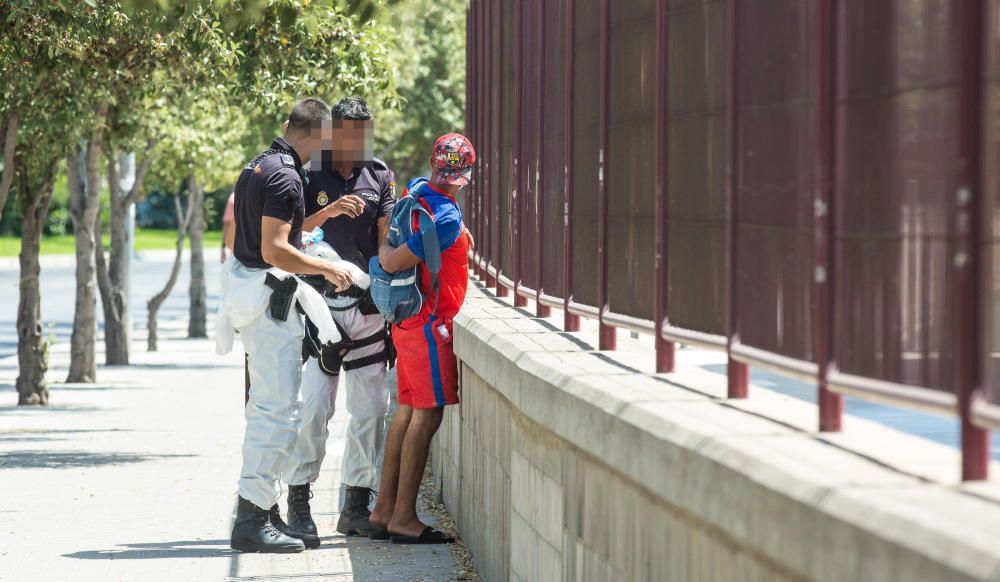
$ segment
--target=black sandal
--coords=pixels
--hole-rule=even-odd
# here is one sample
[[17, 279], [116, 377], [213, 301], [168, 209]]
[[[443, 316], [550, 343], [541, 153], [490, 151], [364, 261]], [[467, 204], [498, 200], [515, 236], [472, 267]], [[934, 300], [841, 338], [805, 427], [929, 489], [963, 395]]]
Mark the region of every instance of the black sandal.
[[444, 544], [453, 543], [455, 539], [440, 531], [436, 530], [427, 525], [418, 537], [396, 534], [390, 534], [390, 542], [398, 544]]
[[369, 533], [368, 538], [374, 541], [385, 541], [390, 540], [390, 536], [389, 532], [385, 529], [375, 529]]

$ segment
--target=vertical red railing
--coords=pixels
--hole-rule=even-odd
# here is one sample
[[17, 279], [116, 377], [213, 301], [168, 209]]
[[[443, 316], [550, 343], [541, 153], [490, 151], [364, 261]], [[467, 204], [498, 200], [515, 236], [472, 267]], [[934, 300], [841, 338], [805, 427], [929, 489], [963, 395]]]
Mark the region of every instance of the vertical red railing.
[[501, 151], [504, 146], [504, 134], [511, 129], [505, 126], [503, 118], [503, 112], [505, 105], [505, 93], [503, 89], [505, 82], [505, 64], [509, 48], [506, 42], [505, 33], [505, 17], [504, 2], [509, 0], [498, 0], [496, 3], [498, 8], [497, 29], [500, 35], [497, 49], [499, 62], [498, 67], [497, 84], [494, 89], [497, 93], [498, 99], [497, 115], [499, 116], [497, 127], [497, 166], [498, 176], [497, 183], [493, 189], [493, 194], [496, 198], [495, 202], [496, 212], [496, 226], [498, 230], [498, 244], [495, 250], [497, 276], [495, 289], [497, 297], [508, 297], [509, 289], [501, 283], [500, 274], [502, 274], [503, 258], [503, 247], [502, 238], [504, 234], [501, 225], [506, 223], [500, 199], [503, 196], [510, 196], [512, 192], [504, 192], [500, 190], [504, 183], [501, 175], [510, 169], [502, 165]]
[[654, 334], [656, 373], [673, 372], [675, 364], [675, 344], [662, 337], [662, 329], [666, 317], [667, 263], [666, 245], [667, 181], [668, 163], [667, 159], [668, 137], [668, 85], [669, 81], [668, 34], [668, 10], [666, 1], [660, 1], [657, 6], [657, 60], [655, 168], [655, 264], [655, 303], [654, 320], [656, 325]]
[[573, 297], [572, 288], [572, 254], [573, 234], [571, 226], [571, 220], [573, 208], [573, 193], [574, 185], [573, 174], [574, 152], [573, 148], [574, 122], [575, 77], [574, 72], [576, 64], [575, 45], [576, 28], [575, 23], [576, 0], [566, 0], [565, 20], [566, 18], [565, 49], [565, 90], [564, 167], [563, 268], [564, 280], [564, 302], [563, 307], [565, 331], [580, 331], [580, 318], [568, 309]]
[[600, 91], [598, 181], [598, 290], [599, 350], [614, 350], [616, 346], [616, 329], [604, 323], [604, 314], [609, 310], [608, 289], [608, 191], [609, 149], [610, 143], [608, 122], [610, 105], [610, 33], [611, 27], [610, 0], [601, 0], [600, 11], [601, 16], [600, 27]]
[[957, 234], [959, 239], [953, 263], [958, 281], [958, 334], [956, 350], [957, 376], [957, 392], [961, 422], [962, 462], [962, 480], [985, 480], [988, 475], [989, 453], [989, 432], [974, 425], [972, 421], [972, 405], [982, 397], [981, 374], [978, 329], [980, 305], [979, 259], [980, 251], [978, 232], [979, 228], [980, 100], [982, 9], [980, 0], [962, 0], [961, 19], [960, 123], [959, 142], [961, 164], [955, 197], [956, 207], [955, 217]]
[[835, 45], [836, 0], [819, 0], [818, 58], [819, 84], [817, 115], [816, 181], [814, 213], [815, 259], [814, 288], [815, 303], [814, 318], [814, 336], [817, 370], [819, 425], [821, 431], [840, 431], [844, 406], [843, 396], [828, 389], [827, 379], [832, 349], [832, 327], [835, 323], [832, 317], [832, 280], [834, 275], [832, 245], [833, 236], [832, 205], [834, 106], [834, 64], [836, 56]]
[[[727, 230], [727, 266], [726, 270], [727, 284], [727, 352], [738, 338], [739, 332], [737, 325], [737, 259], [736, 228], [738, 213], [738, 200], [740, 153], [737, 130], [739, 101], [738, 94], [738, 15], [737, 1], [730, 1], [727, 6], [728, 77], [727, 96], [727, 135], [728, 153], [726, 165]], [[749, 370], [746, 364], [734, 360], [730, 352], [727, 366], [728, 398], [746, 398], [748, 394]]]
[[[544, 158], [545, 145], [543, 128], [545, 95], [545, 58], [539, 54], [539, 63], [536, 80], [537, 86], [537, 119], [535, 123], [536, 133], [536, 156], [535, 166], [536, 170], [534, 226], [535, 230], [535, 251], [536, 255], [535, 270], [536, 291], [535, 295], [536, 317], [550, 317], [551, 309], [540, 301], [543, 289], [543, 264], [545, 237], [544, 221], [545, 215], [544, 211], [545, 205], [542, 197], [548, 194], [545, 189]], [[539, 1], [535, 3], [536, 9], [535, 15], [537, 48], [540, 53], [544, 51], [545, 28], [547, 23], [545, 16], [544, 2]]]
[[[485, 158], [488, 164], [487, 173], [488, 184], [484, 191], [485, 205], [484, 218], [486, 222], [486, 232], [488, 257], [485, 263], [486, 276], [485, 281], [487, 287], [496, 287], [497, 279], [490, 271], [491, 266], [496, 267], [496, 250], [493, 239], [494, 230], [498, 228], [497, 222], [498, 211], [493, 207], [496, 196], [494, 192], [498, 187], [499, 158], [500, 144], [497, 134], [499, 107], [494, 105], [494, 96], [498, 99], [496, 77], [497, 73], [495, 63], [499, 58], [500, 51], [497, 41], [497, 26], [488, 26], [488, 22], [500, 22], [499, 0], [488, 0], [488, 10], [484, 9], [484, 29], [489, 31], [488, 51], [484, 55], [484, 60], [488, 62], [487, 91], [483, 99], [488, 112], [488, 141], [491, 150]], [[492, 12], [492, 16], [487, 20], [485, 16]]]
[[523, 34], [524, 30], [524, 0], [514, 0], [514, 86], [514, 140], [512, 208], [513, 212], [514, 234], [511, 249], [514, 254], [512, 262], [513, 268], [513, 300], [515, 306], [520, 307], [527, 305], [527, 300], [517, 292], [522, 281], [523, 252], [521, 235], [523, 207], [527, 191], [522, 161], [524, 151], [523, 142], [525, 97], [524, 84], [524, 58], [522, 46], [524, 42]]

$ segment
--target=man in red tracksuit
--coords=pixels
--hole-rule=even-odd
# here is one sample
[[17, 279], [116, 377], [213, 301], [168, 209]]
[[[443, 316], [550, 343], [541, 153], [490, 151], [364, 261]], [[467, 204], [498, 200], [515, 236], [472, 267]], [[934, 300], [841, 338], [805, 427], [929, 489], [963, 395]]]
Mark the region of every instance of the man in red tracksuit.
[[[416, 186], [422, 189], [419, 200], [432, 217], [441, 247], [441, 269], [437, 276], [438, 288], [436, 293], [431, 288], [430, 276], [426, 268], [420, 268], [420, 288], [427, 298], [418, 314], [394, 326], [392, 334], [397, 354], [398, 411], [391, 426], [385, 445], [384, 462], [378, 499], [369, 521], [377, 530], [369, 536], [374, 539], [390, 539], [396, 543], [450, 543], [452, 539], [419, 521], [416, 511], [416, 497], [423, 474], [431, 440], [442, 421], [444, 406], [459, 403], [457, 362], [452, 345], [452, 320], [463, 304], [468, 284], [468, 254], [471, 238], [462, 221], [462, 214], [454, 196], [468, 183], [476, 153], [468, 139], [458, 133], [450, 133], [436, 140], [430, 162], [433, 173], [429, 181]], [[422, 263], [425, 257], [421, 234], [414, 223], [414, 234], [406, 243], [394, 248], [385, 240], [379, 250], [379, 264], [387, 272], [397, 272]], [[438, 310], [431, 312], [436, 302]]]

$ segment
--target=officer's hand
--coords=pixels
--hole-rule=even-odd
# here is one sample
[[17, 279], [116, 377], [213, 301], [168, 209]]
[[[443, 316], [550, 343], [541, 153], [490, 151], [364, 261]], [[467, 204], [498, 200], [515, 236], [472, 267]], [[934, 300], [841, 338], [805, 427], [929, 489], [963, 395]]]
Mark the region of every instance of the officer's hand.
[[331, 218], [342, 215], [345, 215], [352, 219], [361, 215], [364, 211], [365, 203], [358, 195], [348, 195], [340, 198], [326, 208], [329, 213]]
[[338, 292], [346, 291], [353, 283], [353, 279], [349, 270], [330, 265], [326, 272], [324, 273], [324, 277], [332, 284], [333, 284]]

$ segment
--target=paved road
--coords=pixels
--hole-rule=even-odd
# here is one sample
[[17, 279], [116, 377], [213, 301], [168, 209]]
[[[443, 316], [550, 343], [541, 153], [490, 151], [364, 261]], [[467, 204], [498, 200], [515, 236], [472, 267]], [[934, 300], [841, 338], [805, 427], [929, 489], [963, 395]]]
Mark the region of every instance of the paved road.
[[[75, 295], [75, 276], [74, 267], [70, 257], [48, 256], [43, 258], [42, 276], [42, 316], [49, 334], [56, 343], [68, 341], [72, 330]], [[146, 302], [161, 290], [167, 279], [172, 262], [172, 251], [150, 251], [139, 256], [133, 265], [134, 271], [132, 298], [133, 319], [137, 330], [145, 329], [147, 317]], [[19, 272], [9, 259], [0, 265], [0, 359], [16, 353], [17, 345], [16, 325]], [[176, 321], [187, 316], [188, 303], [189, 269], [185, 258], [185, 263], [173, 292], [160, 310], [161, 321]], [[208, 253], [206, 260], [206, 271], [209, 312], [214, 311], [218, 297], [218, 285], [219, 265], [216, 255]], [[98, 302], [99, 318], [104, 319]]]

